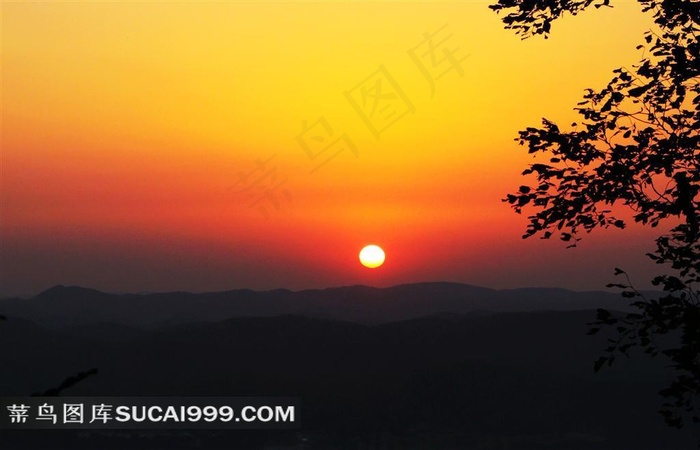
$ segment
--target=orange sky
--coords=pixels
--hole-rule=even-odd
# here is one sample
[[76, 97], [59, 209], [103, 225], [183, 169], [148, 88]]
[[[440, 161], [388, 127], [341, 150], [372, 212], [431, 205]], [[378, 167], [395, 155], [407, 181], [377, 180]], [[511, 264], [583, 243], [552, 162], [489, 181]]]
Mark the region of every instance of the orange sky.
[[[522, 182], [519, 174], [531, 158], [513, 140], [520, 128], [537, 125], [543, 115], [563, 125], [575, 119], [573, 108], [586, 87], [602, 87], [615, 67], [633, 65], [642, 55], [635, 48], [651, 21], [634, 1], [556, 21], [551, 39], [519, 40], [483, 2], [316, 2], [142, 3], [2, 3], [2, 272], [0, 295], [37, 292], [54, 284], [75, 284], [113, 291], [303, 288], [351, 284], [387, 285], [418, 281], [457, 281], [494, 287], [543, 286], [598, 289], [611, 280], [615, 265], [638, 272], [640, 285], [649, 277], [644, 252], [651, 250], [653, 233], [637, 228], [596, 233], [572, 251], [559, 241], [520, 240], [527, 219], [516, 215], [499, 199]], [[372, 271], [359, 265], [357, 254], [366, 243], [380, 244], [388, 254], [385, 266]], [[428, 45], [434, 44], [435, 66]]]

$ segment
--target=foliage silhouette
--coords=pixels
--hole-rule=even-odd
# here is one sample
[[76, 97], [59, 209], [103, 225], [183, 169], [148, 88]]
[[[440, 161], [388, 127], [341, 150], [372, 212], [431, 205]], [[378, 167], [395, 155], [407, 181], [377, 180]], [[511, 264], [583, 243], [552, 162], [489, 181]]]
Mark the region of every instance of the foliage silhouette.
[[[652, 283], [663, 288], [662, 298], [650, 299], [640, 294], [629, 282], [609, 285], [623, 289], [623, 296], [632, 299], [637, 312], [621, 316], [600, 309], [589, 333], [594, 334], [602, 327], [614, 327], [619, 334], [594, 366], [596, 370], [613, 363], [617, 354], [624, 354], [636, 347], [653, 356], [660, 354], [668, 358], [676, 376], [671, 386], [659, 393], [667, 399], [661, 411], [668, 425], [681, 428], [688, 418], [700, 424], [700, 292], [697, 287], [700, 282], [700, 63], [700, 3], [696, 0], [638, 0], [644, 10], [654, 18], [655, 30], [644, 33], [644, 43], [636, 48], [644, 52], [641, 61], [630, 69], [618, 67], [609, 83], [601, 90], [588, 89], [575, 110], [583, 117], [566, 132], [550, 120], [544, 119], [540, 128], [531, 127], [519, 132], [519, 143], [528, 147], [529, 153], [548, 155], [549, 162], [531, 164], [522, 174], [535, 176], [534, 184], [522, 186], [504, 199], [519, 213], [527, 206], [534, 207], [524, 238], [539, 234], [545, 240], [555, 235], [575, 246], [580, 239], [581, 231], [590, 232], [596, 228], [625, 228], [625, 218], [613, 215], [614, 204], [623, 204], [633, 210], [632, 221], [652, 227], [667, 224], [669, 229], [656, 238], [656, 250], [648, 255], [655, 263], [666, 265], [665, 274], [653, 278]], [[574, 15], [590, 7], [611, 6], [609, 0], [499, 0], [489, 7], [501, 15], [505, 26], [524, 38], [550, 33], [552, 21], [567, 13]], [[664, 335], [677, 338], [677, 344], [663, 345], [655, 338]], [[628, 276], [620, 268], [614, 274]]]
[[71, 387], [75, 385], [90, 376], [98, 373], [98, 368], [93, 368], [89, 370], [84, 372], [80, 372], [73, 376], [66, 378], [61, 384], [56, 387], [48, 389], [48, 390], [41, 393], [36, 393], [32, 394], [33, 397], [42, 396], [59, 396], [62, 391]]

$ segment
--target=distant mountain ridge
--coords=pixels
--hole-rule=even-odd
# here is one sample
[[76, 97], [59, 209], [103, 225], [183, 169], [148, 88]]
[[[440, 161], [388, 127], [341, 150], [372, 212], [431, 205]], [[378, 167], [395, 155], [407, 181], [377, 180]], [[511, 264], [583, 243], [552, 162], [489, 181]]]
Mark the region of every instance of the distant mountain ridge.
[[426, 282], [381, 288], [360, 285], [296, 291], [281, 289], [262, 291], [243, 289], [202, 293], [174, 292], [139, 294], [113, 294], [76, 286], [54, 286], [29, 299], [0, 299], [0, 312], [8, 316], [29, 319], [41, 324], [60, 327], [103, 322], [132, 326], [159, 326], [198, 321], [211, 322], [237, 317], [259, 317], [291, 314], [372, 324], [389, 322], [439, 314], [463, 314], [478, 311], [492, 312], [567, 311], [603, 308], [618, 310], [629, 310], [628, 301], [616, 293], [597, 291], [579, 292], [555, 288], [530, 288], [498, 290], [451, 282]]

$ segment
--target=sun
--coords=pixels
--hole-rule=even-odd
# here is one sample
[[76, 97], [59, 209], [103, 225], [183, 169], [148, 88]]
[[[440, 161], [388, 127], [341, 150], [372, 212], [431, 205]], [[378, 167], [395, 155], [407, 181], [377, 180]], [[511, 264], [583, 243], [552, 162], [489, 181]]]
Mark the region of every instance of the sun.
[[376, 268], [380, 266], [384, 263], [385, 259], [385, 253], [379, 246], [375, 245], [367, 245], [360, 251], [359, 256], [360, 261], [365, 267], [370, 268]]

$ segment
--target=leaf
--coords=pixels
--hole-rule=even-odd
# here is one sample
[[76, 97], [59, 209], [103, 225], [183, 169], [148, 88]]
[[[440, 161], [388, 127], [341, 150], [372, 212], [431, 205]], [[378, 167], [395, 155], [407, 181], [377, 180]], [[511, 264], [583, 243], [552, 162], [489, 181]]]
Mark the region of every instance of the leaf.
[[597, 315], [597, 320], [602, 321], [606, 320], [611, 317], [611, 313], [607, 310], [600, 308], [596, 309]]
[[608, 360], [604, 357], [599, 357], [594, 363], [594, 372], [599, 372], [600, 370], [606, 362]]
[[628, 92], [629, 95], [633, 97], [639, 97], [652, 87], [652, 83], [649, 83], [649, 84], [630, 89]]

